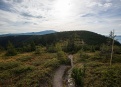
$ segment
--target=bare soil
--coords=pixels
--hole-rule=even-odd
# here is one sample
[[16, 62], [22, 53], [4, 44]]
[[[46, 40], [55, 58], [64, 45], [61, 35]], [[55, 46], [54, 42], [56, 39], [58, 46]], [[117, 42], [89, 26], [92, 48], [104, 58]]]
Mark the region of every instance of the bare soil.
[[63, 87], [63, 79], [64, 71], [66, 70], [67, 66], [63, 65], [61, 65], [56, 71], [54, 76], [53, 83], [53, 87]]

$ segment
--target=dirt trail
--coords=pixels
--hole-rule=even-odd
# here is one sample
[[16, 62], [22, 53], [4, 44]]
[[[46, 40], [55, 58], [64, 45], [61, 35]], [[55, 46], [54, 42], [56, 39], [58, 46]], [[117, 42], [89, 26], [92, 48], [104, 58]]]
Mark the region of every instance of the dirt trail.
[[64, 65], [61, 65], [56, 71], [54, 77], [53, 83], [53, 87], [63, 87], [63, 81], [62, 83], [63, 79], [63, 77], [62, 79], [65, 69], [68, 67]]

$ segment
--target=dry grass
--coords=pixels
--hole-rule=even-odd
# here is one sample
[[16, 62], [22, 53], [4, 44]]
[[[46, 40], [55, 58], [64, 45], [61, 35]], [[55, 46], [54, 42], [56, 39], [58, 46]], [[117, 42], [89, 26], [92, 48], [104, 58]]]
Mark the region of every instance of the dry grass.
[[[85, 64], [86, 71], [84, 81], [84, 87], [120, 87], [121, 85], [119, 82], [121, 81], [121, 73], [120, 75], [121, 69], [119, 67], [121, 66], [121, 62], [120, 64], [119, 61], [118, 61], [112, 64], [114, 65], [110, 66], [109, 63], [110, 62], [108, 62], [100, 61], [104, 59], [98, 57], [101, 57], [97, 54], [99, 54], [99, 52], [95, 52], [91, 53], [93, 52], [89, 53], [90, 52], [86, 53], [85, 51], [85, 55], [86, 54], [90, 57], [84, 61], [82, 61], [80, 60], [84, 58], [81, 58], [79, 53], [78, 53], [74, 55], [75, 57], [74, 56], [75, 67], [81, 67], [83, 63], [84, 64]], [[94, 61], [93, 59], [92, 61], [93, 57], [97, 58]], [[113, 82], [113, 79], [117, 80], [115, 81], [117, 82]], [[108, 61], [108, 59], [106, 60]], [[110, 86], [111, 85], [113, 86]]]
[[[15, 56], [4, 56], [5, 52], [2, 52], [0, 55], [0, 63], [3, 63], [0, 66], [0, 87], [4, 86], [8, 87], [8, 84], [11, 87], [15, 87], [19, 86], [30, 87], [30, 84], [33, 87], [40, 86], [38, 85], [43, 85], [43, 87], [47, 85], [50, 87], [51, 85], [53, 70], [55, 68], [58, 66], [59, 62], [56, 57], [58, 56], [54, 53], [44, 53], [44, 52], [41, 54], [37, 54], [37, 55], [33, 52], [19, 54]], [[7, 65], [7, 67], [3, 67], [5, 66]], [[14, 65], [18, 64], [17, 65], [17, 66]]]

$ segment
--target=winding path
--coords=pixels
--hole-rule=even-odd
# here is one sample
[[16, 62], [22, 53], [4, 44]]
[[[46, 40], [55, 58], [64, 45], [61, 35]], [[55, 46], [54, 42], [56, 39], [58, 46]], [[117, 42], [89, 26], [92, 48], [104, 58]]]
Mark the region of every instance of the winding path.
[[53, 83], [53, 87], [63, 87], [63, 77], [62, 79], [65, 69], [68, 67], [64, 65], [61, 65], [56, 71], [54, 77]]

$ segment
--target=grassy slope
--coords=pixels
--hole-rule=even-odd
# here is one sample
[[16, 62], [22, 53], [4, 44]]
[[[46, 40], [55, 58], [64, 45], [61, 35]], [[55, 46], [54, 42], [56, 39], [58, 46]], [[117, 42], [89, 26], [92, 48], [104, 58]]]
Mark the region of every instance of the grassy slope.
[[84, 83], [84, 87], [120, 87], [121, 85], [121, 67], [120, 69], [121, 65], [121, 54], [114, 54], [113, 58], [113, 62], [112, 66], [109, 65], [110, 57], [105, 57], [105, 58], [101, 56], [99, 51], [95, 51], [97, 52], [83, 52], [85, 53], [79, 52], [74, 55], [74, 61], [75, 67], [82, 68], [82, 65], [85, 65], [86, 73], [85, 72]]
[[48, 53], [44, 53], [36, 55], [32, 52], [31, 53], [27, 53], [19, 54], [15, 56], [7, 57], [3, 56], [4, 53], [3, 52], [0, 56], [0, 86], [3, 87], [24, 87], [22, 86], [27, 87], [40, 87], [38, 86], [45, 87], [50, 87], [52, 82], [52, 75], [53, 71], [57, 66], [58, 68], [59, 62], [56, 58], [56, 54], [50, 53], [52, 54]]

